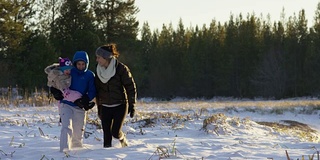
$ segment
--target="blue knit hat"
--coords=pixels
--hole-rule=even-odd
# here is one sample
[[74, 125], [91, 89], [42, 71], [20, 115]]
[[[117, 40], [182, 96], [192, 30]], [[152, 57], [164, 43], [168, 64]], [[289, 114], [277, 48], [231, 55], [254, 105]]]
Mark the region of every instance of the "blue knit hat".
[[72, 69], [73, 68], [71, 60], [68, 58], [63, 58], [59, 57], [59, 66], [61, 71], [64, 72], [64, 70]]

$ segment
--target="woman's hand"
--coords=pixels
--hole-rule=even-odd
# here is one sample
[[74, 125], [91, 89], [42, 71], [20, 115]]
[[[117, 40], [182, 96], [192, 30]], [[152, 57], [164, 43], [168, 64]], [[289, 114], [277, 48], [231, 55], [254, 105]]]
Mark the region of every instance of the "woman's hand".
[[135, 105], [133, 104], [129, 104], [128, 113], [129, 115], [130, 113], [130, 117], [133, 118], [135, 114]]

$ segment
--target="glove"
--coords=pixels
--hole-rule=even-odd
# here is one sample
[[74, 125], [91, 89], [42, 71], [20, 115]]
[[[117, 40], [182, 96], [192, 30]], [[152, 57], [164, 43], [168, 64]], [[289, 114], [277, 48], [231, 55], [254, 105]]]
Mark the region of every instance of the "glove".
[[50, 91], [53, 96], [56, 100], [62, 100], [64, 98], [63, 93], [59, 90], [53, 87], [50, 87]]
[[89, 111], [88, 110], [93, 108], [95, 106], [95, 102], [89, 102], [89, 104], [84, 106], [85, 111]]
[[88, 95], [84, 94], [82, 97], [74, 101], [74, 105], [75, 104], [81, 108], [84, 109], [88, 107], [89, 103], [89, 99]]
[[133, 118], [135, 114], [135, 109], [134, 104], [129, 104], [128, 113], [129, 115], [130, 113], [130, 117]]

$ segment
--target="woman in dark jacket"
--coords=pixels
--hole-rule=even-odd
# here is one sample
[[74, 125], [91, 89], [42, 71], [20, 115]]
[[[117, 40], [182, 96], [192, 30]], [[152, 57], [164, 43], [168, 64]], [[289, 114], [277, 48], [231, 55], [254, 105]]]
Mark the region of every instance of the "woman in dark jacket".
[[112, 137], [119, 139], [122, 147], [126, 147], [128, 144], [125, 135], [122, 131], [122, 127], [126, 116], [128, 113], [132, 119], [135, 113], [135, 104], [137, 95], [135, 82], [129, 69], [126, 65], [118, 61], [117, 58], [119, 55], [115, 44], [109, 44], [99, 47], [96, 51], [96, 61], [98, 62], [96, 70], [95, 83], [97, 92], [96, 96], [96, 100], [98, 108], [98, 115], [101, 120], [104, 136], [104, 142], [103, 147], [107, 148], [112, 146]]

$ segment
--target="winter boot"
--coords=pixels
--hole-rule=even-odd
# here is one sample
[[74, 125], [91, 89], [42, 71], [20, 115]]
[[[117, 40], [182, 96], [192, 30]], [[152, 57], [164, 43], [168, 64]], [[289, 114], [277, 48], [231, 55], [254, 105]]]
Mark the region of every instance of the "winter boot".
[[113, 146], [110, 145], [104, 145], [104, 148], [109, 148]]
[[123, 138], [123, 139], [120, 140], [120, 143], [122, 147], [127, 147], [128, 145], [128, 144], [125, 134]]

